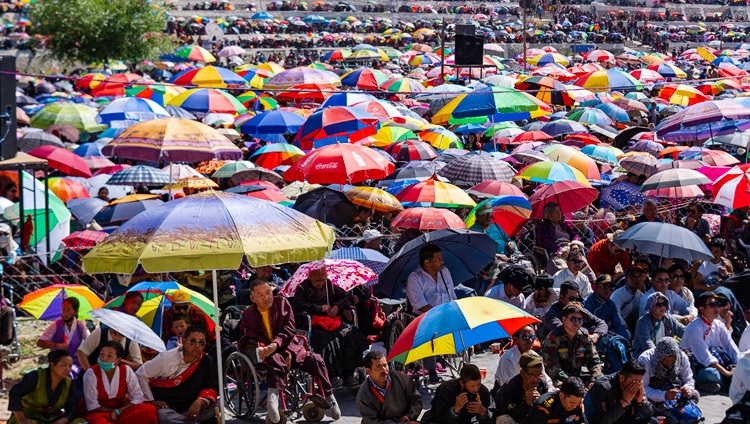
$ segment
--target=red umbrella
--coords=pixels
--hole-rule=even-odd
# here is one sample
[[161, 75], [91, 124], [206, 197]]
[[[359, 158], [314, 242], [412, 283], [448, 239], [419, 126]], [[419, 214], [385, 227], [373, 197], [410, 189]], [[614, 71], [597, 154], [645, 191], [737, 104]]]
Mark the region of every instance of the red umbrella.
[[108, 233], [101, 231], [84, 230], [86, 231], [77, 231], [62, 239], [62, 242], [66, 244], [70, 248], [75, 250], [92, 248], [105, 239], [108, 235]]
[[56, 169], [68, 175], [88, 178], [92, 176], [91, 171], [83, 158], [68, 150], [50, 145], [45, 145], [32, 150], [28, 153], [35, 157], [47, 160], [50, 168]]
[[109, 166], [101, 168], [94, 173], [93, 175], [101, 175], [103, 174], [108, 175], [112, 175], [122, 170], [130, 167], [132, 165], [122, 164], [118, 164], [120, 165]]
[[571, 213], [579, 210], [591, 204], [597, 197], [599, 193], [596, 189], [574, 181], [559, 181], [548, 185], [544, 185], [533, 194], [529, 199], [532, 206], [532, 218], [542, 219], [542, 213], [544, 206], [548, 203], [558, 203], [563, 214]]
[[126, 96], [125, 87], [130, 85], [133, 82], [145, 78], [140, 75], [133, 73], [120, 73], [109, 76], [102, 82], [92, 89], [91, 95], [95, 97], [111, 97]]
[[586, 145], [593, 144], [600, 144], [601, 140], [592, 134], [584, 133], [573, 133], [565, 136], [563, 140], [573, 140], [582, 142]]
[[272, 183], [268, 181], [264, 181], [255, 179], [256, 180], [250, 180], [242, 181], [239, 186], [247, 186], [249, 185], [265, 187], [267, 189], [277, 191], [281, 191], [277, 186]]
[[511, 144], [520, 144], [525, 142], [534, 141], [543, 141], [550, 140], [554, 139], [554, 137], [540, 130], [533, 130], [531, 131], [527, 131], [520, 134], [511, 139]]
[[416, 207], [403, 210], [391, 220], [391, 226], [395, 228], [411, 228], [421, 230], [430, 230], [466, 228], [465, 224], [461, 218], [453, 212], [447, 209], [423, 207]]
[[340, 144], [336, 143], [312, 151], [293, 164], [284, 174], [284, 178], [288, 181], [305, 181], [312, 184], [353, 184], [372, 179], [382, 179], [394, 172], [395, 166], [385, 158], [372, 149], [354, 144]]
[[302, 104], [320, 104], [326, 99], [332, 95], [337, 91], [341, 91], [338, 88], [330, 85], [310, 83], [312, 84], [300, 84], [289, 87], [288, 91], [280, 93], [276, 96], [276, 100], [282, 102]]
[[290, 199], [283, 195], [280, 191], [276, 190], [269, 189], [265, 189], [252, 192], [246, 193], [247, 196], [252, 197], [257, 199], [269, 201], [275, 203], [285, 202], [290, 202]]
[[82, 158], [86, 163], [89, 168], [93, 170], [99, 169], [111, 166], [115, 166], [115, 163], [108, 159], [102, 156], [87, 156]]
[[385, 151], [389, 153], [397, 162], [408, 162], [414, 160], [431, 160], [436, 158], [437, 154], [433, 147], [428, 143], [417, 140], [407, 140], [399, 142], [393, 143], [385, 147]]
[[527, 196], [516, 186], [510, 183], [499, 181], [485, 181], [470, 188], [467, 193], [480, 197], [516, 196], [525, 197]]

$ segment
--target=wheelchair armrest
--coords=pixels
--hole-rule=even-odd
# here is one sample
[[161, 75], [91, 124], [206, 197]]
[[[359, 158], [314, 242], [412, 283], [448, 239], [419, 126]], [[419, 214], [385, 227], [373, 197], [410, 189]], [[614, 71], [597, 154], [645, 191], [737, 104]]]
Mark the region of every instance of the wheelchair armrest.
[[549, 254], [546, 248], [536, 245], [532, 247], [532, 251], [534, 254], [538, 254], [543, 256], [544, 258], [548, 260], [549, 258]]

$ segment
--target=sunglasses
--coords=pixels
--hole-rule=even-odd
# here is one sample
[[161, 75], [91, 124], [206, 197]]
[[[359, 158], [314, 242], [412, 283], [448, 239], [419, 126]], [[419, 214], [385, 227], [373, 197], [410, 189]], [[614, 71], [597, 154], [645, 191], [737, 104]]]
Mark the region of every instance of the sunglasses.
[[663, 302], [659, 302], [654, 305], [654, 306], [658, 308], [661, 307], [667, 307], [668, 305], [667, 303]]
[[675, 274], [674, 276], [673, 274], [671, 278], [677, 280], [681, 279], [683, 280], [685, 279], [685, 275], [683, 274]]
[[206, 344], [205, 340], [203, 340], [190, 339], [189, 338], [188, 343], [192, 346], [198, 345], [204, 347]]
[[570, 262], [573, 264], [577, 265], [582, 264], [585, 262], [582, 260], [571, 260]]
[[519, 337], [523, 340], [528, 341], [532, 341], [537, 339], [537, 336], [533, 334], [525, 334], [527, 335], [522, 335]]
[[582, 302], [583, 300], [583, 298], [581, 297], [569, 297], [568, 300], [570, 302]]
[[10, 234], [6, 232], [0, 232], [0, 236], [10, 236]]
[[580, 323], [582, 324], [584, 320], [583, 317], [569, 317], [568, 319], [571, 323], [576, 324], [576, 323]]
[[600, 284], [597, 286], [604, 290], [613, 291], [614, 289], [614, 285], [610, 284]]
[[655, 278], [654, 281], [657, 282], [669, 282], [669, 278]]
[[188, 310], [190, 307], [189, 303], [184, 305], [175, 305], [173, 306], [175, 310]]

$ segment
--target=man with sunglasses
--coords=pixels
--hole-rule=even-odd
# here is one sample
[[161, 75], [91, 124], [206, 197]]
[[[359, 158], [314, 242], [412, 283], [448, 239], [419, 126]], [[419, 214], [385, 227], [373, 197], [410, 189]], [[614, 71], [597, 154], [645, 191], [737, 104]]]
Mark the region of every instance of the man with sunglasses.
[[670, 313], [684, 325], [689, 324], [697, 315], [697, 310], [694, 306], [689, 304], [675, 292], [669, 289], [670, 277], [668, 270], [664, 268], [659, 268], [654, 271], [651, 281], [652, 287], [644, 293], [640, 300], [639, 307], [640, 314], [642, 315], [648, 312], [646, 308], [646, 301], [649, 295], [657, 291], [665, 295], [669, 299]]
[[218, 380], [215, 359], [211, 359], [204, 353], [207, 346], [207, 334], [201, 327], [191, 326], [185, 331], [184, 342], [182, 346], [161, 353], [153, 359], [147, 362], [136, 372], [145, 400], [156, 406], [158, 410], [159, 422], [180, 424], [213, 420], [215, 416], [214, 407], [218, 394]]
[[560, 294], [560, 300], [551, 305], [549, 309], [542, 319], [542, 325], [537, 332], [540, 340], [544, 340], [552, 331], [563, 326], [562, 313], [563, 309], [568, 305], [572, 303], [576, 303], [583, 314], [584, 321], [582, 327], [585, 329], [595, 345], [601, 337], [607, 334], [608, 330], [607, 324], [602, 320], [587, 311], [581, 304], [583, 300], [580, 296], [577, 285], [572, 282], [565, 282], [561, 285]]
[[711, 291], [702, 293], [695, 302], [699, 312], [699, 318], [690, 323], [685, 329], [681, 343], [681, 347], [692, 352], [697, 369], [695, 379], [697, 388], [712, 393], [716, 393], [727, 386], [734, 372], [734, 365], [738, 362], [739, 350], [725, 326], [718, 318], [720, 307], [726, 300]]
[[[559, 385], [569, 377], [574, 376], [584, 379], [584, 383], [588, 386], [602, 376], [602, 363], [595, 347], [595, 343], [589, 336], [587, 331], [582, 328], [584, 317], [587, 313], [583, 307], [577, 302], [571, 302], [562, 310], [562, 327], [557, 328], [550, 333], [544, 341], [542, 348], [542, 354], [547, 371], [554, 384]], [[582, 371], [585, 366], [586, 372]]]
[[494, 397], [496, 408], [495, 412], [496, 424], [519, 424], [524, 422], [534, 402], [549, 391], [546, 375], [544, 371], [542, 358], [531, 350], [523, 354], [518, 361], [519, 372], [501, 387]]
[[[495, 392], [519, 373], [522, 368], [519, 363], [520, 358], [527, 353], [539, 356], [532, 349], [537, 338], [533, 326], [527, 325], [518, 330], [512, 337], [513, 345], [510, 349], [506, 350], [500, 357], [497, 370], [495, 374], [495, 386], [492, 390]], [[544, 378], [552, 387], [552, 380], [544, 373]]]
[[683, 225], [690, 230], [707, 243], [711, 240], [712, 234], [710, 223], [703, 216], [703, 208], [700, 203], [696, 201], [692, 201], [689, 205], [687, 211], [688, 215], [683, 220]]
[[614, 290], [614, 284], [609, 274], [602, 274], [596, 280], [594, 287], [594, 292], [587, 297], [583, 302], [583, 306], [592, 314], [606, 323], [609, 330], [627, 339], [630, 339], [630, 333], [615, 304], [610, 298]]
[[[214, 346], [215, 338], [215, 331], [209, 331], [210, 327], [207, 320], [207, 315], [191, 303], [191, 296], [187, 291], [181, 290], [175, 290], [168, 296], [172, 304], [172, 307], [164, 310], [162, 321], [162, 339], [167, 343], [173, 335], [171, 328], [172, 319], [176, 315], [185, 315], [189, 318], [191, 325], [201, 327], [207, 334], [208, 349]], [[206, 352], [212, 352], [210, 349]]]
[[581, 271], [585, 264], [583, 253], [578, 251], [571, 251], [566, 258], [567, 267], [557, 272], [553, 277], [554, 281], [553, 287], [558, 291], [562, 283], [568, 281], [572, 281], [578, 286], [580, 295], [585, 298], [592, 293], [591, 285], [588, 277]]

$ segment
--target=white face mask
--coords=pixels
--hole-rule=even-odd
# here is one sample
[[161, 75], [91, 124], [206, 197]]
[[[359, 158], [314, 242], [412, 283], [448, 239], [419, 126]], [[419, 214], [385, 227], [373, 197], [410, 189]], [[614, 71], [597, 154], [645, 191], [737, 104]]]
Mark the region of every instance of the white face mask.
[[7, 235], [0, 235], [0, 244], [3, 245], [7, 244], [9, 240], [9, 236]]

